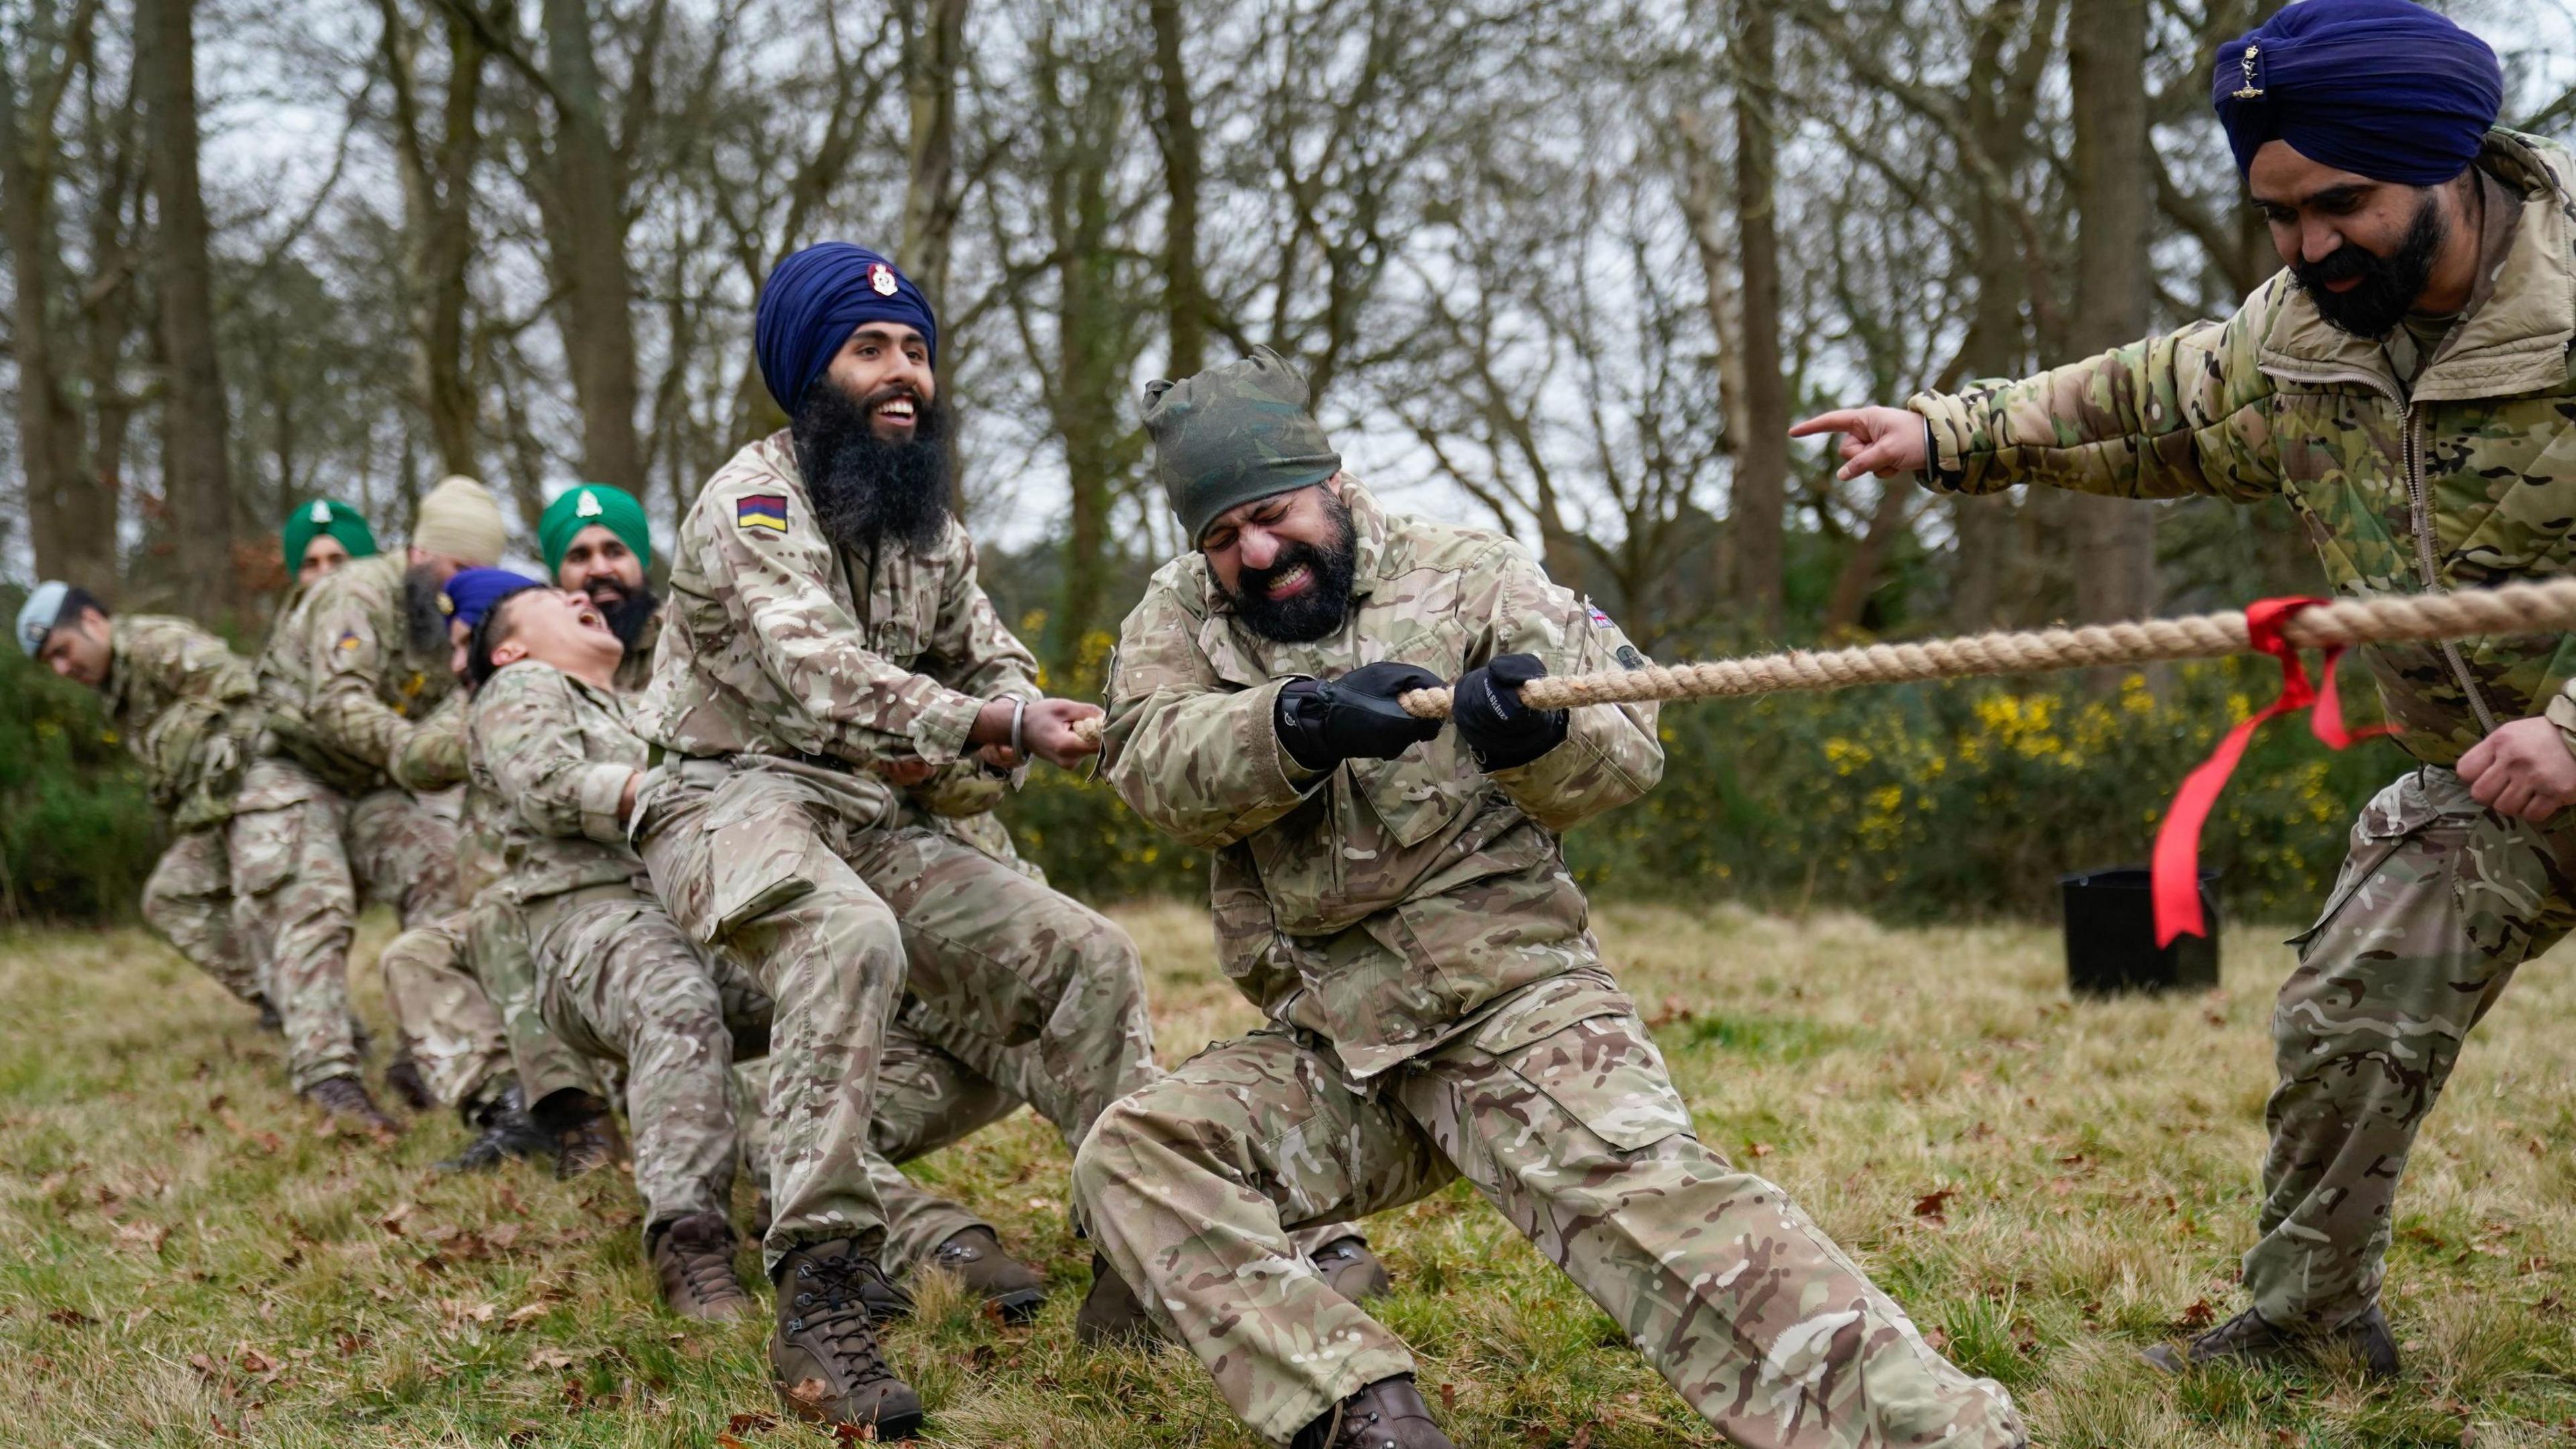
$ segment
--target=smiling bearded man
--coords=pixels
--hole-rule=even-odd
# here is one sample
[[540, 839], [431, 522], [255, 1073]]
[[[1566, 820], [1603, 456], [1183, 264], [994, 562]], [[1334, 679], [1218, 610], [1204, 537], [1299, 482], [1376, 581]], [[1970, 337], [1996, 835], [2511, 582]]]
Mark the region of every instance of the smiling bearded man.
[[1005, 628], [977, 580], [975, 546], [947, 509], [933, 314], [917, 289], [879, 254], [832, 242], [790, 256], [763, 286], [754, 323], [761, 376], [793, 427], [744, 448], [706, 484], [679, 531], [653, 680], [633, 710], [638, 733], [666, 750], [666, 763], [639, 795], [637, 843], [669, 916], [692, 941], [728, 954], [771, 998], [769, 1269], [779, 1288], [770, 1359], [778, 1391], [796, 1413], [897, 1438], [920, 1425], [921, 1401], [884, 1361], [868, 1305], [889, 1300], [886, 1208], [867, 1162], [888, 1033], [899, 1021], [980, 1079], [1028, 1100], [1073, 1146], [1105, 1106], [1155, 1073], [1137, 949], [1117, 925], [937, 827], [936, 817], [987, 811], [1031, 753], [1066, 767], [1096, 751], [1073, 727], [1099, 710], [1038, 691], [1034, 658]]
[[[1842, 432], [1843, 476], [1915, 474], [1936, 491], [1983, 494], [2035, 483], [2125, 498], [2285, 499], [2299, 513], [2340, 596], [2424, 594], [2576, 573], [2573, 343], [2576, 336], [2576, 157], [2554, 142], [2495, 128], [2504, 79], [2493, 49], [2449, 20], [2404, 0], [2305, 0], [2218, 51], [2212, 99], [2284, 268], [2226, 321], [2202, 321], [2024, 380], [1818, 416], [1795, 433]], [[2576, 705], [2564, 636], [2374, 645], [2363, 649], [2400, 745], [2420, 762], [2363, 809], [2341, 874], [2279, 995], [2272, 1022], [2277, 1070], [2257, 1240], [2241, 1264], [2251, 1306], [2187, 1346], [2149, 1351], [2157, 1365], [2301, 1357], [2328, 1346], [2357, 1356], [2375, 1378], [2397, 1374], [2398, 1344], [2379, 1302], [2399, 1183], [2412, 1145], [2472, 1030], [2519, 967], [2576, 927]]]

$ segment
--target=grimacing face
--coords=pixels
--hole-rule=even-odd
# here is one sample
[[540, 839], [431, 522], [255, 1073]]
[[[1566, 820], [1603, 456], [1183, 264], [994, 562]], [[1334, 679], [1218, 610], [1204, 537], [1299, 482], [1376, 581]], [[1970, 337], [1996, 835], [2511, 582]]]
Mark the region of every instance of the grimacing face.
[[68, 624], [57, 623], [38, 652], [38, 661], [59, 676], [94, 689], [105, 685], [112, 661], [112, 625], [108, 618], [95, 609], [84, 609], [78, 620]]
[[297, 585], [308, 587], [350, 561], [350, 553], [337, 538], [325, 533], [315, 535], [305, 548], [296, 575]]
[[[1270, 570], [1295, 544], [1314, 549], [1330, 548], [1337, 540], [1338, 527], [1325, 497], [1340, 498], [1343, 475], [1337, 474], [1323, 483], [1247, 502], [1225, 511], [1207, 526], [1198, 544], [1218, 585], [1230, 596], [1239, 594], [1244, 573]], [[1271, 601], [1283, 603], [1314, 587], [1318, 581], [1312, 570], [1293, 570], [1268, 581], [1264, 592]]]
[[612, 670], [623, 655], [623, 647], [590, 597], [579, 591], [531, 588], [509, 596], [498, 606], [507, 610], [508, 637], [491, 650], [495, 666], [531, 659], [570, 673], [600, 667]]
[[644, 587], [643, 562], [612, 529], [603, 524], [590, 524], [581, 529], [569, 543], [558, 567], [555, 582], [562, 589], [583, 592], [601, 604], [614, 604], [636, 596]]

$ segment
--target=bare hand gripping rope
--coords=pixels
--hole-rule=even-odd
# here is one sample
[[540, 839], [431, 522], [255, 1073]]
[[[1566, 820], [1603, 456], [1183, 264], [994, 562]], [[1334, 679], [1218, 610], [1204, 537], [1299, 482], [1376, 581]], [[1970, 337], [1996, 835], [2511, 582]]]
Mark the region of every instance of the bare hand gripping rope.
[[[2104, 625], [1984, 634], [1951, 639], [1874, 645], [1823, 652], [1793, 651], [1747, 658], [1535, 679], [1521, 689], [1523, 703], [1543, 710], [1613, 703], [1740, 697], [1769, 693], [2211, 658], [2252, 651], [2257, 647], [2245, 611]], [[2576, 577], [2440, 595], [2406, 595], [2320, 602], [2295, 614], [2282, 626], [2281, 637], [2294, 647], [2338, 648], [2375, 642], [2576, 631]], [[1400, 701], [1407, 711], [1422, 718], [1446, 718], [1451, 712], [1450, 689], [1408, 692]], [[1084, 738], [1097, 740], [1101, 722], [1095, 717], [1074, 726]]]

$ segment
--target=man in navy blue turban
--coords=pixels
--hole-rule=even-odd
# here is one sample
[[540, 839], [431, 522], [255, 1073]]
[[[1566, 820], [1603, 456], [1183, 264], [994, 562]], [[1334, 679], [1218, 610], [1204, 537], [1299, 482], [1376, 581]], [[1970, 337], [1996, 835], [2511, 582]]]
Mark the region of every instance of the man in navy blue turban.
[[948, 417], [935, 382], [937, 321], [920, 290], [882, 255], [846, 242], [826, 242], [793, 253], [776, 268], [760, 292], [755, 317], [755, 349], [765, 385], [789, 419], [796, 455], [820, 525], [835, 542], [869, 554], [892, 541], [925, 550], [936, 545], [950, 523]]
[[2485, 197], [2473, 167], [2502, 104], [2502, 70], [2485, 41], [2410, 0], [2310, 0], [2285, 8], [2257, 29], [2221, 47], [2213, 71], [2213, 102], [2254, 200], [2270, 222], [2277, 249], [2327, 322], [2358, 337], [2390, 338], [2412, 314], [2418, 321], [2396, 340], [2400, 372], [2418, 362], [2467, 303], [2477, 263]]
[[[1825, 414], [1792, 431], [1842, 434], [1843, 475], [1912, 473], [1934, 490], [1968, 496], [2033, 484], [2119, 497], [2281, 500], [2299, 516], [2339, 597], [2431, 594], [2576, 574], [2576, 377], [2567, 365], [2576, 326], [2576, 155], [2559, 143], [2497, 126], [2502, 80], [2493, 50], [2450, 21], [2406, 0], [2304, 0], [2213, 55], [2213, 102], [2284, 267], [2227, 318], [2191, 322], [2025, 379]], [[2265, 1365], [2327, 1351], [2384, 1380], [2400, 1372], [2400, 1338], [2381, 1302], [2408, 1155], [2470, 1038], [2518, 969], [2576, 930], [2576, 660], [2553, 634], [2435, 643], [2387, 642], [2361, 650], [2410, 766], [2361, 813], [2347, 858], [2270, 1015], [2275, 1071], [2254, 1243], [2242, 1259], [2245, 1311], [2147, 1359], [2171, 1372], [2222, 1361]]]

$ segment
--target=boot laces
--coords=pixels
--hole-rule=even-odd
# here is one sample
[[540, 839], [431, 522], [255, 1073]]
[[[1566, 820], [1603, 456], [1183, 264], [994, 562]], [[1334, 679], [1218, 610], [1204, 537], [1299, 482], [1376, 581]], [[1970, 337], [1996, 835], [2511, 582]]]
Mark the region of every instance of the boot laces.
[[718, 1244], [673, 1242], [672, 1251], [682, 1280], [692, 1295], [703, 1302], [739, 1295], [739, 1286], [733, 1278], [730, 1252]]
[[891, 1290], [891, 1284], [874, 1258], [845, 1251], [802, 1259], [793, 1272], [795, 1316], [787, 1326], [791, 1335], [813, 1331], [823, 1347], [856, 1384], [893, 1376], [874, 1334], [862, 1288], [870, 1282]]

